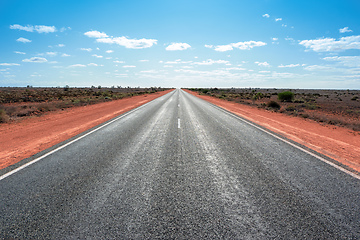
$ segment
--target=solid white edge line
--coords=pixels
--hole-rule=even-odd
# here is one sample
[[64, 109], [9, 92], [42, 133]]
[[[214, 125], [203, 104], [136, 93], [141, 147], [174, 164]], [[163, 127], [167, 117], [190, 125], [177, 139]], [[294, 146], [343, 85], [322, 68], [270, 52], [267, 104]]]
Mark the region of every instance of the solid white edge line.
[[278, 136], [252, 123], [247, 120], [243, 119], [240, 117], [235, 115], [236, 118], [258, 129], [280, 140], [302, 151], [324, 162], [332, 166], [341, 171], [350, 175], [355, 178], [360, 180], [360, 176], [356, 174], [329, 161], [324, 158], [313, 153], [305, 149]]
[[179, 130], [181, 126], [180, 123], [180, 118], [178, 118], [178, 126]]
[[[307, 150], [276, 135], [267, 130], [260, 127], [254, 124], [248, 120], [246, 120], [236, 114], [231, 112], [233, 116], [242, 121], [266, 133], [290, 145], [314, 157], [326, 163], [343, 172], [355, 178], [360, 180], [360, 176], [346, 169], [341, 167], [336, 164], [329, 161]], [[228, 111], [214, 104], [210, 103], [212, 105], [216, 107], [220, 110], [228, 114], [229, 114], [230, 111]], [[203, 100], [208, 103], [210, 102]]]
[[[160, 98], [156, 98], [146, 103], [121, 115], [106, 123], [79, 137], [45, 154], [11, 171], [1, 176], [0, 177], [0, 181], [27, 167], [54, 153], [68, 146], [73, 143], [74, 143], [83, 138], [109, 125], [114, 122], [119, 120], [135, 111], [139, 110], [153, 101]], [[162, 96], [166, 96], [167, 94], [166, 94]], [[169, 94], [170, 93], [172, 92], [167, 93]]]

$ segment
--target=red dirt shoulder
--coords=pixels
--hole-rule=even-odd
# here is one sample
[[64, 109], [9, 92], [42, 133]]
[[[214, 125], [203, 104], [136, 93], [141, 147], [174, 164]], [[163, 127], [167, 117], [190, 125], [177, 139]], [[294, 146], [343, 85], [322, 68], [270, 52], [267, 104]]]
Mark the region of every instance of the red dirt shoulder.
[[196, 96], [223, 108], [240, 116], [264, 127], [287, 138], [292, 140], [329, 157], [359, 172], [360, 172], [360, 135], [358, 132], [341, 127], [330, 125], [322, 125], [312, 120], [294, 117], [253, 107], [247, 105], [231, 102], [210, 96], [202, 95], [188, 90], [184, 90]]

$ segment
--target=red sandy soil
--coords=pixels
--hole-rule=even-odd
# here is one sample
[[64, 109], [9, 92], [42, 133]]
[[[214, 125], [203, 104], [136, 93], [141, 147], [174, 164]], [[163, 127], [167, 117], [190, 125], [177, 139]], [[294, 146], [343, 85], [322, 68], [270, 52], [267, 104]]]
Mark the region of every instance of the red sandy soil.
[[119, 115], [146, 103], [154, 99], [164, 95], [173, 90], [168, 90], [147, 95], [143, 95], [86, 106], [72, 108], [62, 111], [49, 112], [48, 114], [37, 117], [27, 118], [20, 121], [0, 125], [0, 170], [20, 161], [70, 138], [91, 128], [109, 120]]
[[313, 120], [290, 116], [257, 108], [212, 97], [185, 90], [186, 91], [196, 96], [223, 108], [283, 136], [316, 151], [337, 161], [359, 172], [360, 172], [360, 133], [344, 128], [331, 125], [322, 125], [314, 121]]
[[[20, 161], [89, 129], [104, 122], [141, 105], [165, 94], [173, 90], [168, 91], [160, 92], [153, 94], [139, 96], [93, 105], [68, 109], [63, 111], [51, 112], [40, 117], [34, 117], [25, 119], [18, 122], [0, 125], [0, 170]], [[196, 93], [187, 91], [194, 95], [210, 102], [262, 126], [287, 138], [295, 141], [342, 163], [355, 170], [360, 172], [360, 133], [344, 128], [339, 127], [322, 125], [312, 120], [289, 116], [279, 113], [264, 110], [208, 96], [200, 95]]]

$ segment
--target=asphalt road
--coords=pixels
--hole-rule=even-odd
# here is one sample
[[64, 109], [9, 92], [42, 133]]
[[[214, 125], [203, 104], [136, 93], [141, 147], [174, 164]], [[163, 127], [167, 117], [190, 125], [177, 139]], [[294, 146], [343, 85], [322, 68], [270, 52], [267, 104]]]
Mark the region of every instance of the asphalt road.
[[249, 124], [229, 113], [180, 90], [176, 90], [128, 113], [66, 145], [25, 168], [0, 180], [0, 237], [4, 239], [220, 239], [360, 239], [360, 180], [333, 167], [313, 156]]

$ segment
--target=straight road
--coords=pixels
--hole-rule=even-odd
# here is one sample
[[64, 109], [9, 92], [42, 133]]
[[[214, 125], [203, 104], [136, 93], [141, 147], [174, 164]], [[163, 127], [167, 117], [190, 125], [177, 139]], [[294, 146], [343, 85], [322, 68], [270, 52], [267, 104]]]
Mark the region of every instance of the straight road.
[[122, 116], [77, 140], [66, 145], [25, 168], [0, 180], [0, 235], [3, 239], [175, 239], [360, 239], [360, 180], [331, 166], [315, 157], [245, 122], [238, 117], [178, 89]]

